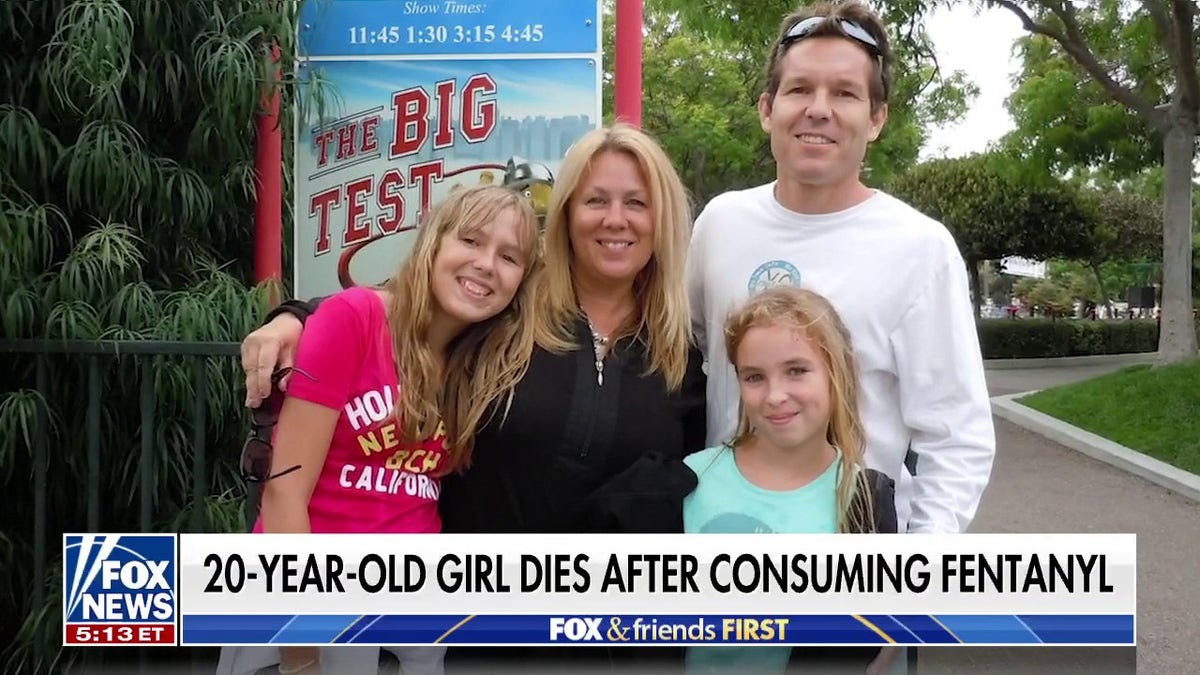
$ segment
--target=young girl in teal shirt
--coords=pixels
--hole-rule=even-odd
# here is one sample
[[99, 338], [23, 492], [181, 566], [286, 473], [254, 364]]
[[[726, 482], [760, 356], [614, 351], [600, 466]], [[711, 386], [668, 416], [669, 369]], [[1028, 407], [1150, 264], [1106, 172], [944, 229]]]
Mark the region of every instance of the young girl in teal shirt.
[[[686, 533], [779, 533], [896, 532], [891, 479], [864, 467], [864, 436], [859, 420], [857, 375], [848, 331], [828, 301], [811, 291], [793, 287], [779, 287], [759, 293], [730, 315], [725, 324], [727, 355], [735, 369], [740, 389], [739, 427], [732, 441], [688, 456], [684, 462], [698, 475], [698, 486], [683, 502]], [[794, 650], [788, 647], [726, 646], [690, 648], [687, 657], [687, 672], [784, 673], [791, 661], [801, 668], [822, 662], [859, 659], [868, 673], [885, 671], [893, 655], [888, 649], [876, 657], [876, 649]]]

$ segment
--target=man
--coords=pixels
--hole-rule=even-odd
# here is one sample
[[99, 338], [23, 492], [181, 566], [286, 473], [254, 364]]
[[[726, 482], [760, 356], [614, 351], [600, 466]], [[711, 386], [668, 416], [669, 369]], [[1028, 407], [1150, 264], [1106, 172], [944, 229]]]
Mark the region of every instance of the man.
[[861, 405], [869, 465], [896, 480], [899, 531], [957, 534], [967, 529], [989, 477], [994, 455], [994, 433], [963, 258], [946, 228], [893, 197], [863, 185], [859, 173], [868, 144], [877, 138], [886, 120], [892, 56], [881, 19], [861, 3], [815, 4], [787, 17], [769, 57], [765, 87], [757, 106], [777, 164], [776, 182], [718, 196], [697, 216], [689, 255], [688, 284], [696, 333], [708, 363], [708, 444], [727, 442], [736, 428], [738, 382], [726, 357], [722, 325], [729, 311], [753, 293], [776, 284], [797, 284], [828, 296], [850, 329], [862, 383]]

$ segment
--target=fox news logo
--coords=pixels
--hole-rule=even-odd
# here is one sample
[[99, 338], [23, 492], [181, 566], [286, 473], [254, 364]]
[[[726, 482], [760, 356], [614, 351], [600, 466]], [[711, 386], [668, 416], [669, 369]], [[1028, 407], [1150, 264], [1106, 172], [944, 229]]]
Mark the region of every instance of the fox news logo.
[[103, 535], [98, 534], [64, 535], [64, 642], [68, 644], [168, 644], [173, 644], [176, 621], [176, 541], [174, 535], [148, 534]]
[[549, 621], [550, 641], [557, 641], [565, 640], [574, 642], [585, 641], [604, 641], [600, 631], [601, 618], [595, 617], [551, 617]]

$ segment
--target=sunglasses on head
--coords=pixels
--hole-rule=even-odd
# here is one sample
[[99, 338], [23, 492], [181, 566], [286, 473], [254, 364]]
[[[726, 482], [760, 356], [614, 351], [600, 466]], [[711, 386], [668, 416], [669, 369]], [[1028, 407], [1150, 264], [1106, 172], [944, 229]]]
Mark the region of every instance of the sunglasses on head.
[[864, 45], [882, 66], [882, 51], [877, 40], [864, 28], [858, 23], [849, 19], [824, 16], [815, 16], [798, 21], [786, 32], [781, 42], [781, 47], [785, 48], [791, 44], [809, 37], [817, 28], [827, 23], [832, 23], [846, 36]]
[[292, 372], [298, 373], [311, 380], [316, 381], [313, 377], [301, 369], [288, 367], [273, 372], [271, 379], [272, 392], [258, 407], [251, 410], [251, 430], [242, 450], [240, 462], [241, 473], [244, 480], [251, 483], [264, 483], [269, 480], [280, 477], [300, 469], [299, 464], [274, 474], [270, 474], [273, 455], [273, 447], [270, 441], [270, 430], [276, 425], [285, 395], [279, 388], [279, 384], [283, 377]]

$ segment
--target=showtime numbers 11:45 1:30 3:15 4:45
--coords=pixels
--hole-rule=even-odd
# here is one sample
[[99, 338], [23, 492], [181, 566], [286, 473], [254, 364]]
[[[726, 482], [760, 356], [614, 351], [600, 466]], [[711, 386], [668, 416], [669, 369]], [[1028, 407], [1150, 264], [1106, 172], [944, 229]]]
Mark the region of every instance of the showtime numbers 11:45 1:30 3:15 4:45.
[[349, 44], [354, 45], [377, 44], [441, 44], [445, 43], [458, 44], [505, 42], [510, 43], [539, 43], [545, 38], [543, 24], [529, 24], [521, 26], [480, 25], [385, 26], [377, 28], [358, 26], [349, 28]]

